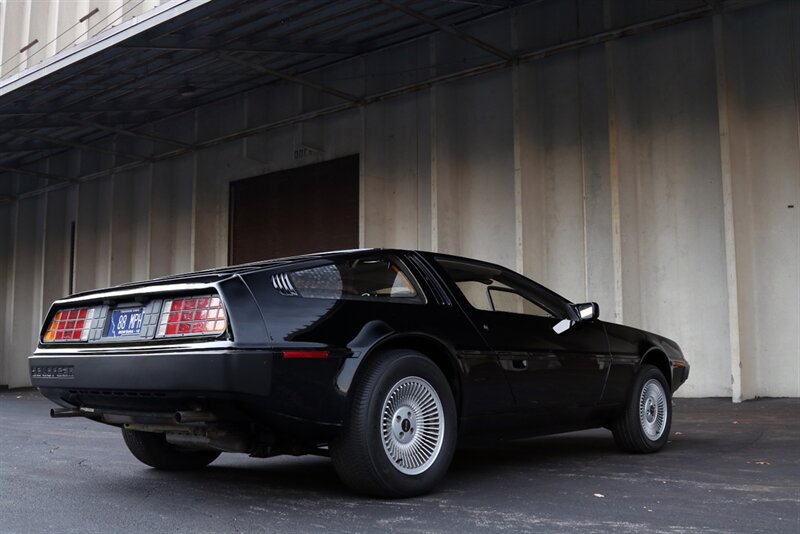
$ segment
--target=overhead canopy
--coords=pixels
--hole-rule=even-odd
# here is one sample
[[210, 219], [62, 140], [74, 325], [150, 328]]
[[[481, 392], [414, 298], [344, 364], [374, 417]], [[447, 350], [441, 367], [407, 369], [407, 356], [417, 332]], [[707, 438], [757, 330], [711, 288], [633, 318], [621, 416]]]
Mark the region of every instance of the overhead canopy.
[[[465, 23], [493, 16], [520, 5], [537, 3], [543, 0], [172, 0], [0, 82], [0, 203], [73, 182], [81, 182], [217, 144], [378, 101], [443, 83], [572, 50], [743, 7], [764, 0], [692, 0], [668, 5], [657, 18], [636, 22], [534, 50], [506, 51], [465, 31]], [[155, 134], [148, 124], [279, 81], [289, 81], [335, 97], [336, 104], [299, 114], [275, 123], [258, 125], [193, 144]], [[319, 82], [317, 72], [338, 63], [430, 35], [442, 31], [479, 49], [475, 65], [451, 66], [434, 74], [427, 74], [414, 83], [371, 94], [351, 94]], [[45, 172], [36, 163], [71, 149], [111, 154], [114, 162], [102, 170], [78, 176], [51, 168]], [[102, 143], [113, 136], [147, 139], [159, 146], [158, 153], [132, 154]], [[11, 178], [26, 176], [38, 183], [12, 195]]]
[[[80, 178], [32, 170], [29, 165], [66, 149], [96, 149], [97, 141], [115, 135], [145, 138], [173, 145], [177, 151], [191, 149], [186, 143], [148, 134], [145, 127], [149, 123], [280, 80], [288, 80], [335, 95], [345, 103], [358, 104], [359, 97], [316, 84], [303, 76], [332, 64], [444, 30], [492, 51], [492, 47], [455, 29], [459, 24], [502, 11], [519, 2], [499, 0], [424, 0], [400, 3], [392, 0], [344, 0], [333, 2], [310, 0], [173, 0], [62, 52], [15, 75], [0, 80], [0, 176], [26, 175], [68, 182]], [[137, 164], [137, 155], [115, 153], [117, 164]]]

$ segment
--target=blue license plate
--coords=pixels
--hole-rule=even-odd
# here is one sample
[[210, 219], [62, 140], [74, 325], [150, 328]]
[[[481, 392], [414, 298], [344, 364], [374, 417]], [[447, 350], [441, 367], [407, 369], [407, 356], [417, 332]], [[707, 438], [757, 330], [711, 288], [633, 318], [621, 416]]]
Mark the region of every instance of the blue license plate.
[[139, 336], [143, 320], [144, 311], [141, 307], [136, 309], [114, 310], [112, 313], [107, 332], [106, 337], [118, 337]]

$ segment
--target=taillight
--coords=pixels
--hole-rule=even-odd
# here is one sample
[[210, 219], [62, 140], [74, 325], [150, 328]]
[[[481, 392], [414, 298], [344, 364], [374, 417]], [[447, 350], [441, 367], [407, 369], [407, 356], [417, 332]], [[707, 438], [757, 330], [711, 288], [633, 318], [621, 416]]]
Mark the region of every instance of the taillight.
[[162, 310], [156, 337], [160, 338], [205, 335], [217, 335], [226, 331], [227, 323], [223, 306], [219, 296], [203, 296], [197, 297], [165, 300]]
[[58, 311], [52, 320], [44, 336], [44, 342], [56, 342], [87, 341], [95, 315], [95, 308], [78, 308]]

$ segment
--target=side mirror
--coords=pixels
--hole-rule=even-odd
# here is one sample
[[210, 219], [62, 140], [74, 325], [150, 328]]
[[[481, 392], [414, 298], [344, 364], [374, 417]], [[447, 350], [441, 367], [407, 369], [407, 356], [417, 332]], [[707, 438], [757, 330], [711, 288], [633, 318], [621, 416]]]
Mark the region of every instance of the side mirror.
[[572, 305], [578, 320], [581, 321], [587, 321], [597, 319], [599, 318], [599, 305], [594, 302], [584, 303]]
[[592, 302], [590, 303], [574, 304], [570, 305], [570, 313], [573, 318], [565, 318], [553, 326], [553, 330], [556, 334], [560, 334], [568, 330], [579, 322], [589, 321], [599, 318], [599, 304]]

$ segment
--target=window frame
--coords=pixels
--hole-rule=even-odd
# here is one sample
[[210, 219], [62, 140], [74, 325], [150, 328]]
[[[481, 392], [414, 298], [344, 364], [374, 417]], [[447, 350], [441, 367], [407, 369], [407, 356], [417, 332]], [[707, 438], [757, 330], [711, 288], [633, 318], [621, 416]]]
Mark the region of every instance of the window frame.
[[[492, 309], [491, 311], [497, 313], [516, 313], [514, 314], [536, 317], [555, 318], [556, 316], [551, 311], [524, 295], [514, 288], [509, 287], [491, 286], [492, 285], [486, 287], [487, 298]], [[515, 312], [504, 310], [498, 310], [494, 299], [491, 294], [494, 291], [504, 293], [509, 293], [517, 296], [535, 306], [550, 315], [542, 315], [520, 312]]]
[[351, 301], [405, 304], [424, 305], [428, 303], [428, 298], [423, 286], [417, 278], [414, 272], [402, 258], [396, 255], [366, 255], [355, 257], [325, 258], [321, 261], [315, 261], [313, 265], [296, 266], [271, 273], [271, 276], [282, 275], [289, 277], [295, 273], [327, 266], [333, 266], [338, 269], [340, 264], [358, 261], [384, 261], [397, 267], [415, 291], [415, 295], [406, 297], [383, 295], [366, 296], [342, 292], [338, 297], [315, 296], [304, 296], [295, 287], [293, 295], [276, 289], [281, 296], [330, 301]]
[[[519, 316], [561, 320], [569, 317], [568, 308], [571, 302], [551, 290], [520, 274], [499, 265], [472, 259], [437, 254], [432, 258], [437, 268], [442, 270], [448, 281], [453, 287], [454, 296], [466, 303], [469, 308], [478, 312], [491, 313], [505, 313]], [[493, 301], [489, 298], [491, 310], [483, 310], [474, 306], [467, 297], [456, 281], [442, 262], [456, 263], [480, 269], [497, 271], [504, 280], [493, 279], [507, 286], [506, 288], [496, 287], [495, 289], [514, 293], [534, 304], [551, 315], [547, 316], [496, 310]], [[488, 284], [487, 291], [492, 287]]]

